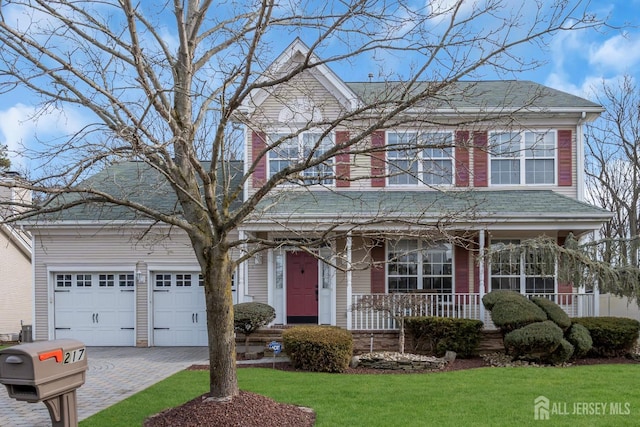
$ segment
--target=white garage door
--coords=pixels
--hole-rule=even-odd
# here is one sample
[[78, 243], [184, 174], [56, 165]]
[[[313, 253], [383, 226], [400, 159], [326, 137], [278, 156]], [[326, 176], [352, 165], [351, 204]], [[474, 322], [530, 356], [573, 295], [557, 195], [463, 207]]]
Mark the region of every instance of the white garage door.
[[207, 330], [206, 307], [203, 284], [198, 273], [154, 272], [152, 276], [153, 280], [153, 310], [154, 346], [204, 346], [208, 345]]
[[55, 338], [71, 338], [79, 340], [89, 346], [135, 346], [135, 318], [134, 314], [135, 298], [134, 274], [124, 272], [100, 273], [85, 272], [79, 273], [63, 272], [54, 274], [54, 316]]

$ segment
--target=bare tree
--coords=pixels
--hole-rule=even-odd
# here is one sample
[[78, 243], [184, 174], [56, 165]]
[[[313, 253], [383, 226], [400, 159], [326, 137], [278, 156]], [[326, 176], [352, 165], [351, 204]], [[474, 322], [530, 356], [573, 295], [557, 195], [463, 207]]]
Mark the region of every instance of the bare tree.
[[[143, 216], [183, 230], [188, 235], [204, 277], [207, 313], [210, 363], [210, 395], [215, 398], [230, 398], [238, 393], [230, 284], [234, 268], [257, 251], [284, 243], [257, 239], [235, 239], [233, 233], [283, 181], [305, 186], [304, 173], [344, 153], [377, 155], [364, 143], [375, 130], [386, 129], [407, 121], [402, 114], [417, 105], [427, 111], [455, 96], [462, 99], [468, 94], [453, 92], [454, 84], [465, 78], [478, 78], [488, 71], [510, 76], [520, 71], [536, 67], [540, 63], [523, 57], [518, 49], [530, 45], [543, 48], [553, 33], [599, 26], [603, 23], [588, 12], [589, 2], [557, 0], [552, 2], [514, 3], [506, 0], [427, 2], [416, 8], [408, 1], [280, 2], [268, 0], [249, 2], [176, 1], [163, 3], [120, 1], [21, 0], [2, 2], [0, 25], [2, 94], [25, 90], [40, 97], [42, 108], [79, 108], [91, 114], [91, 124], [65, 140], [46, 141], [45, 150], [26, 152], [44, 166], [34, 176], [41, 177], [29, 187], [45, 197], [13, 221], [85, 203], [103, 203], [127, 207]], [[243, 198], [243, 186], [252, 179], [261, 159], [285, 143], [289, 135], [268, 143], [257, 158], [251, 159], [238, 183], [232, 185], [229, 162], [240, 150], [234, 139], [236, 122], [255, 131], [255, 120], [248, 121], [242, 109], [259, 88], [278, 96], [278, 88], [285, 83], [304, 85], [303, 76], [321, 66], [351, 66], [365, 61], [381, 81], [402, 80], [378, 92], [378, 96], [352, 103], [331, 119], [309, 116], [307, 124], [296, 132], [320, 128], [325, 135], [340, 126], [351, 126], [349, 138], [328, 149], [318, 147], [264, 180], [258, 190]], [[175, 211], [159, 210], [121, 195], [108, 194], [83, 183], [83, 179], [97, 169], [122, 159], [139, 159], [158, 172], [178, 199]], [[274, 57], [275, 40], [298, 36], [308, 41], [309, 51], [287, 69], [266, 66]], [[232, 260], [231, 251], [248, 243], [252, 249]], [[426, 111], [422, 116], [425, 124], [436, 125]], [[308, 239], [303, 243], [291, 241], [304, 249], [314, 243]], [[404, 66], [397, 71], [391, 67], [400, 57]], [[328, 231], [317, 236], [317, 242], [328, 238]]]
[[426, 306], [423, 299], [409, 293], [398, 294], [394, 294], [392, 298], [386, 298], [386, 295], [374, 294], [365, 296], [356, 304], [350, 308], [353, 312], [372, 310], [380, 313], [388, 319], [396, 322], [399, 326], [399, 334], [398, 341], [399, 353], [405, 354], [405, 321], [407, 317], [425, 316], [435, 311]]
[[11, 162], [7, 154], [7, 146], [5, 145], [0, 145], [0, 170], [6, 170], [10, 168], [11, 166]]
[[616, 83], [612, 84], [603, 83], [599, 90], [599, 102], [606, 107], [606, 111], [599, 120], [588, 125], [585, 137], [586, 145], [586, 172], [588, 189], [587, 193], [592, 202], [614, 213], [613, 218], [601, 228], [599, 237], [603, 240], [601, 255], [603, 260], [638, 267], [638, 251], [639, 247], [638, 232], [640, 217], [640, 92], [631, 76], [625, 76]]

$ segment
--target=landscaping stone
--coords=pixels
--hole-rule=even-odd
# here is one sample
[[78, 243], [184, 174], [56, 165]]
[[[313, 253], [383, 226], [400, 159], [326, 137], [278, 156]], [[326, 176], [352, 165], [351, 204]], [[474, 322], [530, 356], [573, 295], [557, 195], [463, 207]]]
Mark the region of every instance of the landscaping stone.
[[450, 364], [454, 362], [456, 358], [457, 354], [456, 352], [452, 351], [446, 351], [445, 355], [444, 356], [444, 361], [448, 364]]
[[355, 368], [358, 367], [360, 358], [359, 356], [353, 356], [351, 359], [350, 366], [351, 368]]
[[375, 352], [360, 355], [358, 366], [366, 368], [389, 370], [419, 371], [430, 370], [442, 370], [447, 363], [444, 358], [440, 358], [429, 356], [410, 354], [405, 354], [394, 352]]

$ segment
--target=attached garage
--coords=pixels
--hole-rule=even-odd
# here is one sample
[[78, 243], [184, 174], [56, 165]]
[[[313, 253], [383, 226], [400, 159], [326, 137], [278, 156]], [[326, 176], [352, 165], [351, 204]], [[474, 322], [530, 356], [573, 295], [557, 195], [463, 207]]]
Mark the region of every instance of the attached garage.
[[[153, 321], [153, 346], [208, 346], [206, 306], [202, 277], [199, 272], [186, 272], [156, 271], [151, 273], [153, 299], [152, 303]], [[234, 303], [236, 302], [235, 279], [232, 284], [232, 291]]]
[[200, 274], [196, 272], [154, 272], [152, 276], [153, 308], [153, 346], [204, 346], [208, 345], [207, 330], [206, 307], [204, 289]]
[[90, 346], [135, 346], [135, 289], [134, 274], [127, 272], [54, 272], [53, 276], [54, 286], [54, 330], [55, 338], [71, 338], [79, 340]]

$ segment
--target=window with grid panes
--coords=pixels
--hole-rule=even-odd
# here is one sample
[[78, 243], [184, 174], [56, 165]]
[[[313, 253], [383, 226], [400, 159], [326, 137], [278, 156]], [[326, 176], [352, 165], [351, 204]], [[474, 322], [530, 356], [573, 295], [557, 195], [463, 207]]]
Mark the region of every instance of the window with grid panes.
[[[298, 135], [292, 135], [288, 133], [272, 133], [268, 135], [268, 141], [271, 148], [268, 155], [269, 159], [269, 173], [271, 177], [288, 166], [296, 164], [303, 163], [309, 160], [323, 155], [334, 146], [333, 136], [331, 134], [323, 136], [323, 134], [318, 132], [304, 132]], [[299, 173], [305, 182], [313, 184], [332, 184], [334, 173], [334, 160], [331, 158], [318, 165], [308, 167]]]
[[453, 185], [453, 132], [388, 132], [387, 139], [389, 150], [387, 154], [388, 165], [389, 185]]
[[99, 274], [98, 285], [101, 287], [111, 287], [115, 286], [115, 275], [113, 274]]
[[120, 287], [133, 287], [135, 283], [134, 278], [134, 274], [132, 273], [129, 273], [125, 274], [119, 274], [118, 278], [118, 282]]
[[90, 274], [77, 274], [76, 277], [76, 286], [79, 287], [91, 287], [92, 285], [92, 275]]
[[[532, 250], [524, 252], [513, 250], [505, 250], [492, 257], [490, 269], [491, 277], [491, 290], [511, 290], [525, 294], [554, 293], [556, 284], [555, 275], [555, 262], [550, 261], [550, 257], [543, 254], [541, 250]], [[519, 244], [520, 240], [492, 240], [491, 246], [502, 246], [506, 248]]]
[[191, 274], [176, 274], [176, 286], [179, 287], [190, 287], [191, 285]]
[[448, 243], [439, 243], [425, 242], [417, 240], [406, 239], [393, 242], [389, 242], [387, 252], [387, 269], [388, 289], [389, 293], [400, 292], [408, 292], [420, 290], [438, 293], [453, 293], [453, 274], [452, 245]]
[[541, 185], [554, 184], [556, 180], [556, 131], [525, 131], [523, 132], [490, 132], [489, 139], [491, 172], [490, 177], [492, 185]]
[[155, 286], [158, 287], [171, 287], [171, 274], [156, 274], [155, 277]]

